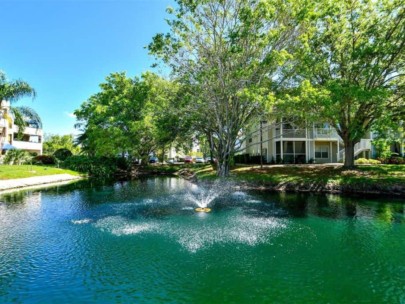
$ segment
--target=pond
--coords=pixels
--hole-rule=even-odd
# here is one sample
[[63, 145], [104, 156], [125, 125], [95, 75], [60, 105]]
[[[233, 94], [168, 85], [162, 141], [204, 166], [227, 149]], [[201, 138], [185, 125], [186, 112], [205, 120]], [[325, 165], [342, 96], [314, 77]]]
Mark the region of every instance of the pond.
[[[242, 191], [229, 184], [196, 185], [181, 179], [171, 178], [151, 178], [142, 180], [101, 185], [84, 182], [41, 190], [21, 192], [0, 196], [0, 303], [259, 303], [405, 303], [405, 201], [378, 198], [368, 199], [326, 195], [249, 192]], [[208, 213], [195, 212], [197, 204], [208, 204], [212, 211]]]

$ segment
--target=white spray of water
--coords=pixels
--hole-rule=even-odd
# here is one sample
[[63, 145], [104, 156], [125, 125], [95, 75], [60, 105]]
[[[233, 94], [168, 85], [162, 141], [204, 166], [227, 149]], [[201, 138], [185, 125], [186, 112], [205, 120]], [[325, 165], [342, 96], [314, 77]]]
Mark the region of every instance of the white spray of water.
[[230, 214], [229, 217], [220, 221], [198, 222], [193, 221], [185, 222], [158, 221], [150, 220], [132, 221], [119, 216], [113, 216], [98, 220], [93, 226], [99, 229], [117, 236], [131, 235], [135, 235], [143, 233], [150, 233], [162, 235], [175, 241], [188, 251], [194, 253], [202, 249], [207, 248], [215, 244], [222, 244], [231, 243], [242, 244], [252, 246], [267, 242], [279, 235], [279, 233], [287, 227], [285, 220], [273, 218], [257, 218], [251, 217], [241, 214]]

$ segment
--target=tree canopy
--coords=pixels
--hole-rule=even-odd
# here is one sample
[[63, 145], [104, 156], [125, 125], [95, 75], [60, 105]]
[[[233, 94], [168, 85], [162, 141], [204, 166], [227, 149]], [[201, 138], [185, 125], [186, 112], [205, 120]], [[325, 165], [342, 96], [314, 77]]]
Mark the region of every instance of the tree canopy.
[[4, 72], [0, 70], [0, 103], [4, 100], [11, 101], [9, 102], [14, 102], [23, 97], [31, 97], [36, 98], [36, 91], [26, 82], [22, 80], [16, 80], [12, 81], [8, 80]]
[[403, 1], [393, 0], [381, 0], [325, 1], [308, 2], [307, 17], [305, 23], [305, 33], [300, 36], [300, 48], [295, 59], [296, 67], [288, 85], [289, 95], [283, 97], [285, 102], [280, 104], [284, 110], [289, 109], [298, 114], [304, 114], [305, 119], [321, 122], [328, 122], [335, 128], [345, 144], [345, 167], [354, 166], [354, 145], [371, 129], [372, 125], [387, 116], [393, 118], [403, 116], [405, 111], [404, 91], [405, 61], [405, 7]]
[[84, 132], [78, 137], [84, 151], [92, 155], [104, 156], [129, 155], [145, 158], [158, 148], [164, 146], [172, 141], [181, 134], [181, 117], [177, 112], [177, 108], [173, 105], [177, 95], [178, 87], [175, 83], [165, 80], [152, 73], [144, 73], [141, 78], [128, 78], [125, 73], [112, 73], [106, 78], [106, 82], [100, 84], [100, 92], [92, 96], [74, 112], [79, 122], [76, 126]]
[[75, 144], [73, 135], [63, 135], [49, 134], [45, 134], [45, 136], [43, 146], [43, 153], [47, 155], [52, 155], [57, 151], [61, 149], [65, 149], [69, 150], [72, 154], [78, 154], [80, 151], [80, 147], [79, 147]]
[[207, 135], [218, 162], [218, 176], [225, 176], [229, 175], [229, 164], [235, 150], [235, 144], [242, 129], [261, 111], [268, 105], [276, 76], [284, 64], [291, 56], [288, 51], [289, 46], [295, 43], [300, 27], [292, 18], [300, 8], [291, 1], [226, 0], [220, 1], [193, 1], [177, 0], [177, 9], [168, 9], [172, 17], [169, 21], [170, 33], [156, 35], [149, 47], [150, 52], [170, 67], [174, 78], [188, 87], [189, 109], [194, 115], [194, 124], [201, 127], [201, 131]]

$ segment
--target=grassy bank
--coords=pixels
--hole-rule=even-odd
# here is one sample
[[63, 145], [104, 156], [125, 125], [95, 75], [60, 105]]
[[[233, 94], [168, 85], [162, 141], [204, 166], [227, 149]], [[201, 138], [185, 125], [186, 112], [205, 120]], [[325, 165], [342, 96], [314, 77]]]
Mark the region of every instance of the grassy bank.
[[[342, 192], [379, 192], [386, 193], [397, 192], [401, 194], [405, 194], [405, 165], [359, 165], [355, 170], [344, 170], [341, 165], [334, 166], [328, 165], [275, 165], [273, 166], [264, 166], [261, 170], [260, 166], [237, 166], [232, 169], [230, 178], [241, 183], [246, 183], [252, 186], [263, 186], [274, 190]], [[202, 168], [197, 168], [193, 169], [198, 179], [216, 179], [215, 172], [209, 165]]]
[[62, 169], [54, 167], [47, 166], [25, 165], [0, 165], [0, 180], [14, 179], [41, 176], [60, 174], [69, 174], [77, 176], [80, 175], [79, 173], [71, 170]]

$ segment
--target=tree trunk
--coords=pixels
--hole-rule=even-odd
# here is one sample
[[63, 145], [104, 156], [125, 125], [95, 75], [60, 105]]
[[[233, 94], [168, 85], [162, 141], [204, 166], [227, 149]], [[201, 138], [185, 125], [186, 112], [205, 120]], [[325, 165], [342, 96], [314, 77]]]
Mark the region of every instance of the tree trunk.
[[227, 177], [229, 176], [230, 166], [229, 159], [220, 159], [222, 160], [218, 160], [217, 171], [217, 176], [220, 177]]
[[355, 167], [354, 160], [354, 150], [355, 142], [351, 140], [344, 140], [345, 150], [344, 168], [353, 168]]
[[165, 159], [164, 160], [165, 156], [165, 145], [162, 145], [162, 151], [161, 160], [161, 164], [163, 164]]
[[223, 141], [218, 144], [218, 149], [217, 153], [218, 157], [217, 172], [217, 176], [222, 178], [224, 177], [228, 177], [230, 172], [230, 163], [231, 157], [230, 157], [233, 145], [232, 142], [230, 142], [226, 140]]

